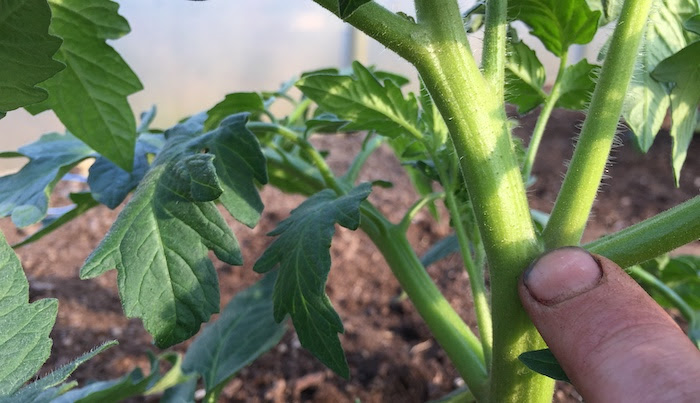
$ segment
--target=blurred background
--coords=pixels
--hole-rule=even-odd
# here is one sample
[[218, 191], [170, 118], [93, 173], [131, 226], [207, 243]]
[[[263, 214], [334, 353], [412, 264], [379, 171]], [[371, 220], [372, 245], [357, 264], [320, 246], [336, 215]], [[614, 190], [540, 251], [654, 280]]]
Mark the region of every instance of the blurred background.
[[[369, 38], [355, 32], [333, 15], [310, 0], [266, 0], [246, 1], [212, 0], [197, 2], [182, 0], [118, 0], [120, 13], [130, 22], [132, 32], [126, 36], [110, 43], [123, 57], [140, 78], [145, 89], [128, 98], [137, 116], [155, 104], [159, 110], [153, 127], [167, 128], [184, 117], [210, 108], [230, 92], [275, 90], [283, 83], [301, 72], [327, 67], [347, 67], [353, 58], [406, 76], [414, 82], [413, 90], [417, 89], [414, 69], [393, 53]], [[50, 110], [34, 117], [22, 109], [8, 113], [0, 122], [0, 151], [16, 150], [20, 146], [35, 140], [42, 134], [53, 131], [63, 132], [64, 128]], [[535, 48], [547, 71], [548, 79], [554, 80], [558, 61], [535, 40], [525, 37], [525, 41]], [[412, 0], [377, 0], [389, 9], [413, 14]], [[574, 49], [569, 59], [572, 64], [586, 56], [595, 61], [598, 45]], [[20, 159], [0, 159], [0, 173], [18, 169], [25, 162]], [[470, 37], [475, 56], [480, 59], [481, 32]], [[459, 0], [464, 11], [474, 4], [475, 0]], [[521, 25], [518, 30], [526, 37], [527, 28]]]

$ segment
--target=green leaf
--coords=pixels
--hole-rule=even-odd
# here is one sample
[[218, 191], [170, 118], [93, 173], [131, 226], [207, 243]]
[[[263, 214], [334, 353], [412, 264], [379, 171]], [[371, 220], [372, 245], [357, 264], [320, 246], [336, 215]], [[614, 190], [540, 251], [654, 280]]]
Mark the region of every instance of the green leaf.
[[267, 272], [280, 263], [280, 272], [275, 284], [274, 297], [274, 320], [281, 321], [286, 314], [290, 314], [301, 344], [311, 352], [328, 367], [347, 379], [349, 371], [337, 333], [343, 332], [343, 325], [324, 290], [331, 263], [329, 249], [336, 223], [353, 230], [358, 227], [360, 220], [360, 203], [367, 198], [371, 190], [371, 185], [364, 183], [354, 188], [346, 195], [338, 196], [329, 188], [312, 196], [291, 212], [290, 217], [281, 222], [269, 235], [279, 235], [254, 265], [254, 270], [258, 272]]
[[279, 342], [286, 330], [285, 322], [278, 324], [273, 317], [273, 291], [277, 273], [274, 271], [252, 286], [236, 295], [228, 304], [216, 322], [207, 326], [189, 347], [183, 362], [184, 373], [197, 372], [204, 377], [207, 393], [222, 387], [239, 371]]
[[651, 73], [661, 61], [681, 50], [688, 42], [688, 34], [682, 27], [683, 21], [697, 12], [697, 4], [692, 0], [665, 0], [657, 2], [649, 18], [640, 47], [640, 52], [624, 103], [622, 113], [627, 124], [635, 135], [640, 149], [646, 152], [651, 146], [657, 133], [660, 129], [670, 104], [667, 87], [651, 77]]
[[72, 193], [68, 196], [74, 204], [72, 208], [59, 216], [51, 219], [45, 219], [42, 223], [42, 228], [20, 242], [12, 245], [14, 249], [35, 242], [86, 212], [92, 208], [98, 206], [99, 204], [92, 196], [90, 193]]
[[474, 5], [465, 11], [462, 15], [464, 26], [467, 33], [472, 33], [476, 32], [484, 25], [486, 8], [485, 1], [487, 0], [478, 0]]
[[449, 132], [442, 116], [433, 101], [422, 80], [420, 81], [420, 96], [419, 98], [421, 106], [420, 121], [423, 127], [423, 132], [430, 134], [429, 140], [431, 149], [438, 150], [446, 145]]
[[229, 94], [225, 96], [224, 100], [213, 107], [207, 112], [208, 117], [205, 123], [205, 130], [210, 130], [216, 128], [221, 122], [225, 118], [231, 115], [244, 112], [261, 114], [266, 111], [264, 101], [260, 94], [253, 92], [239, 92]]
[[0, 403], [43, 403], [53, 402], [54, 399], [68, 390], [75, 386], [75, 382], [62, 385], [71, 374], [81, 365], [103, 351], [117, 344], [116, 340], [104, 343], [79, 357], [67, 364], [55, 370], [46, 376], [36, 381], [25, 386], [7, 397], [0, 397]]
[[[139, 367], [119, 379], [93, 382], [81, 388], [71, 390], [52, 401], [52, 403], [86, 403], [119, 402], [132, 397], [154, 393], [154, 390], [162, 391], [164, 387], [173, 386], [190, 378], [182, 378], [180, 354], [174, 353], [165, 353], [160, 357], [151, 357], [150, 373], [145, 376]], [[160, 364], [163, 359], [168, 360], [172, 365], [166, 374], [160, 375]], [[162, 385], [165, 380], [166, 384]]]
[[35, 86], [39, 83], [45, 81], [63, 69], [63, 65], [52, 58], [61, 45], [61, 39], [48, 34], [51, 17], [51, 13], [46, 0], [4, 0], [0, 9], [0, 70], [2, 74], [0, 78], [0, 114], [24, 106], [43, 101], [49, 96], [46, 91]]
[[672, 157], [674, 174], [676, 183], [678, 187], [682, 167], [687, 155], [687, 151], [697, 123], [698, 107], [700, 100], [700, 47], [700, 41], [691, 44], [672, 56], [659, 63], [652, 73], [653, 78], [659, 81], [675, 83], [670, 95], [672, 124], [670, 133], [673, 140]]
[[354, 76], [333, 74], [318, 74], [302, 77], [297, 83], [297, 87], [307, 96], [313, 100], [326, 111], [335, 114], [338, 118], [350, 121], [342, 130], [373, 130], [382, 135], [389, 137], [396, 137], [407, 134], [416, 137], [420, 137], [420, 130], [418, 126], [418, 111], [417, 102], [414, 96], [404, 97], [400, 89], [393, 80], [387, 79], [382, 85], [372, 73], [358, 62], [353, 62], [353, 68]]
[[519, 114], [524, 114], [535, 108], [543, 102], [547, 95], [542, 89], [545, 82], [545, 69], [537, 57], [536, 53], [522, 41], [509, 41], [507, 45], [507, 55], [505, 69], [506, 78], [505, 95], [506, 101], [517, 106]]
[[[242, 263], [238, 242], [213, 202], [230, 187], [247, 192], [254, 180], [242, 173], [232, 175], [227, 166], [225, 172], [217, 169], [213, 160], [227, 161], [228, 150], [247, 150], [252, 146], [248, 139], [252, 136], [245, 128], [245, 116], [237, 116], [224, 120], [219, 128], [200, 136], [206, 115], [197, 115], [165, 132], [166, 143], [105, 238], [87, 260], [80, 273], [81, 278], [92, 278], [116, 267], [118, 271], [118, 282], [124, 311], [128, 317], [140, 317], [158, 346], [165, 347], [185, 340], [197, 332], [202, 322], [207, 321], [212, 313], [219, 312], [219, 291], [216, 273], [207, 253], [209, 248], [224, 262], [237, 265]], [[203, 153], [205, 144], [211, 153]], [[246, 167], [241, 167], [241, 172], [248, 172]]]
[[29, 304], [29, 285], [22, 268], [19, 260], [5, 239], [4, 235], [0, 232], [0, 330], [0, 362], [0, 396], [9, 395], [14, 393], [39, 370], [50, 354], [52, 342], [49, 335], [56, 318], [58, 305], [56, 299], [43, 299]]
[[[695, 310], [700, 310], [700, 258], [696, 256], [684, 255], [672, 258], [660, 266], [660, 273], [658, 277], [662, 281], [672, 289], [690, 306]], [[664, 306], [672, 306], [668, 302], [658, 298], [658, 294], [653, 296]]]
[[601, 12], [591, 10], [585, 0], [513, 0], [508, 3], [508, 15], [511, 20], [521, 20], [531, 28], [530, 33], [539, 38], [547, 49], [557, 56], [561, 56], [573, 44], [585, 44], [591, 41], [597, 29]]
[[225, 118], [218, 129], [201, 136], [194, 145], [217, 156], [214, 161], [214, 165], [223, 190], [220, 200], [229, 213], [240, 222], [252, 228], [258, 223], [263, 208], [263, 204], [258, 193], [255, 181], [265, 185], [268, 181], [265, 159], [256, 136], [246, 128], [248, 114], [242, 113]]
[[156, 134], [142, 134], [136, 144], [135, 150], [134, 165], [132, 171], [128, 172], [118, 166], [106, 158], [100, 157], [91, 165], [87, 181], [93, 196], [97, 201], [112, 209], [120, 205], [131, 191], [138, 185], [145, 175], [149, 167], [149, 155], [157, 154], [160, 148], [155, 146], [150, 140], [160, 141], [164, 141], [164, 136]]
[[324, 112], [313, 118], [309, 119], [305, 122], [307, 133], [332, 134], [337, 133], [342, 130], [342, 128], [348, 124], [348, 120], [339, 119], [335, 114]]
[[451, 255], [460, 252], [458, 240], [455, 234], [450, 235], [445, 237], [431, 246], [431, 247], [420, 259], [422, 265], [427, 268], [429, 266]]
[[700, 14], [697, 14], [685, 21], [683, 25], [685, 29], [694, 33], [700, 35]]
[[19, 227], [24, 227], [38, 222], [46, 215], [49, 202], [48, 197], [57, 183], [65, 174], [82, 160], [95, 156], [94, 151], [70, 134], [61, 135], [57, 133], [51, 133], [42, 136], [38, 141], [24, 146], [19, 149], [19, 153], [6, 153], [0, 154], [0, 158], [7, 157], [26, 156], [30, 160], [19, 172], [0, 178], [0, 217], [11, 215], [13, 223]]
[[346, 19], [360, 7], [365, 4], [372, 0], [338, 0], [338, 14], [342, 19]]
[[49, 31], [65, 40], [55, 58], [66, 64], [67, 68], [40, 86], [50, 93], [48, 100], [40, 104], [27, 108], [33, 115], [51, 108], [69, 131], [107, 158], [126, 170], [132, 169], [136, 136], [136, 127], [134, 115], [127, 101], [127, 96], [142, 89], [139, 79], [114, 49], [107, 44], [106, 40], [118, 38], [128, 33], [130, 29], [126, 20], [117, 13], [118, 4], [109, 0], [49, 0], [53, 17]]
[[574, 110], [585, 110], [589, 103], [593, 92], [595, 88], [599, 66], [590, 64], [584, 59], [577, 63], [566, 67], [561, 79], [560, 90], [560, 95], [555, 106]]
[[617, 0], [586, 0], [586, 1], [590, 8], [594, 11], [599, 11], [602, 13], [600, 21], [599, 26], [604, 26], [618, 18], [622, 7], [623, 1]]
[[543, 349], [541, 350], [529, 351], [519, 355], [518, 359], [531, 370], [538, 373], [549, 377], [556, 380], [571, 382], [554, 356], [549, 349]]
[[160, 401], [163, 403], [195, 403], [195, 395], [197, 388], [197, 377], [193, 376], [188, 381], [167, 389], [162, 396]]

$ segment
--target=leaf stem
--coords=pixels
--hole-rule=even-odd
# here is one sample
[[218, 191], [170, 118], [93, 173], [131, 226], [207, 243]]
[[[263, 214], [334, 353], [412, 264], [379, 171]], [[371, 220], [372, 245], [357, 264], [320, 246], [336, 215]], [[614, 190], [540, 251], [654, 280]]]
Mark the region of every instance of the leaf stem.
[[609, 57], [605, 59], [600, 75], [582, 131], [563, 184], [552, 212], [550, 220], [543, 233], [546, 247], [550, 249], [562, 246], [579, 244], [586, 223], [599, 185], [602, 177], [617, 127], [625, 94], [634, 68], [640, 42], [653, 0], [625, 0], [608, 52]]
[[370, 138], [366, 138], [361, 151], [356, 155], [346, 173], [340, 178], [351, 186], [352, 186], [357, 179], [361, 170], [369, 156], [381, 146], [385, 141], [384, 137], [369, 133]]
[[632, 277], [657, 291], [677, 308], [678, 308], [683, 317], [690, 323], [695, 323], [697, 319], [696, 312], [672, 289], [655, 276], [648, 272], [638, 265], [635, 265], [625, 269]]
[[[413, 54], [421, 49], [417, 38], [421, 35], [415, 35], [420, 28], [408, 19], [401, 16], [383, 7], [375, 1], [370, 1], [359, 8], [352, 14], [345, 21], [408, 60], [410, 60]], [[337, 16], [338, 6], [338, 0], [312, 0]]]
[[546, 98], [533, 132], [527, 151], [523, 169], [523, 177], [526, 182], [531, 174], [537, 152], [545, 129], [552, 112], [560, 96], [561, 83], [567, 63], [567, 51], [565, 50], [561, 56], [558, 73], [550, 93]]
[[255, 133], [260, 133], [271, 132], [279, 135], [300, 147], [308, 156], [319, 171], [325, 182], [327, 187], [331, 188], [339, 195], [347, 193], [340, 184], [332, 171], [321, 154], [306, 140], [298, 133], [284, 126], [263, 122], [249, 122], [247, 125], [248, 129]]
[[469, 239], [464, 223], [464, 217], [461, 216], [453, 191], [446, 191], [446, 204], [450, 213], [463, 260], [469, 279], [470, 285], [481, 343], [487, 368], [491, 368], [493, 341], [493, 327], [488, 298], [485, 288], [484, 278], [482, 273], [483, 267], [476, 264], [472, 256]]
[[312, 103], [311, 99], [306, 98], [297, 104], [295, 108], [288, 116], [288, 124], [293, 125], [304, 115]]
[[381, 252], [401, 286], [411, 300], [421, 316], [425, 321], [437, 341], [446, 352], [474, 395], [483, 399], [487, 392], [487, 373], [484, 361], [484, 354], [479, 340], [454, 310], [433, 282], [409, 243], [402, 228], [392, 224], [378, 211], [369, 202], [362, 204], [362, 218], [360, 226], [375, 244]]
[[446, 195], [444, 192], [433, 192], [422, 197], [408, 209], [401, 221], [397, 226], [402, 229], [405, 233], [410, 226], [411, 222], [417, 213], [424, 207], [429, 203], [442, 198]]
[[484, 43], [483, 47], [482, 66], [485, 78], [495, 93], [495, 97], [502, 100], [504, 96], [505, 64], [506, 52], [507, 4], [507, 0], [490, 0], [486, 2]]
[[584, 246], [589, 251], [605, 256], [624, 268], [646, 261], [690, 242], [700, 239], [700, 195], [689, 200], [662, 213], [624, 229], [616, 233], [605, 236]]

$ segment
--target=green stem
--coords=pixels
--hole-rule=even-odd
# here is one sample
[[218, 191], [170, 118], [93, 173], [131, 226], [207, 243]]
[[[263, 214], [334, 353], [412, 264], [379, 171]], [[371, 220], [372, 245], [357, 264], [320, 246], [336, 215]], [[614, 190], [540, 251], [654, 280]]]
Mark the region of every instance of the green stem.
[[483, 351], [479, 340], [454, 310], [438, 289], [423, 267], [401, 228], [388, 222], [370, 203], [363, 203], [361, 227], [375, 244], [383, 255], [402, 288], [407, 294], [426, 323], [434, 337], [446, 352], [474, 395], [481, 399], [487, 394], [487, 373], [485, 368]]
[[384, 137], [371, 134], [368, 134], [371, 138], [365, 140], [361, 151], [356, 155], [346, 173], [340, 179], [352, 185], [357, 179], [361, 169], [371, 154], [375, 151], [384, 143], [385, 139]]
[[465, 268], [469, 277], [470, 287], [474, 302], [474, 306], [481, 343], [487, 368], [491, 367], [493, 343], [493, 327], [488, 298], [485, 288], [484, 278], [482, 272], [483, 267], [476, 265], [472, 256], [469, 239], [464, 223], [464, 219], [461, 215], [453, 191], [446, 191], [446, 205], [447, 205], [457, 237]]
[[408, 209], [401, 221], [397, 226], [405, 232], [409, 229], [411, 223], [416, 214], [424, 207], [428, 204], [438, 199], [442, 199], [446, 194], [443, 192], [434, 192], [429, 194], [422, 197]]
[[300, 147], [308, 156], [319, 171], [328, 187], [334, 190], [338, 194], [344, 194], [345, 191], [338, 181], [323, 157], [313, 146], [298, 133], [286, 127], [276, 124], [261, 122], [249, 122], [246, 127], [254, 133], [267, 132], [275, 133]]
[[521, 305], [517, 293], [517, 283], [520, 272], [539, 254], [540, 249], [530, 215], [520, 170], [514, 155], [510, 134], [507, 128], [503, 100], [493, 96], [493, 91], [481, 74], [471, 54], [456, 1], [446, 0], [415, 0], [418, 22], [429, 30], [430, 42], [426, 45], [427, 55], [418, 54], [415, 63], [448, 127], [460, 162], [460, 166], [472, 201], [476, 219], [483, 239], [491, 276], [493, 323], [493, 352], [489, 401], [498, 402], [551, 402], [554, 382], [529, 370], [516, 358], [521, 352], [543, 348], [544, 344]]
[[485, 25], [484, 41], [482, 61], [482, 67], [484, 72], [484, 76], [494, 92], [494, 96], [502, 100], [504, 96], [504, 84], [505, 72], [507, 13], [507, 0], [490, 0], [486, 2]]
[[542, 137], [550, 116], [560, 96], [561, 84], [567, 61], [567, 51], [564, 51], [560, 59], [560, 63], [558, 73], [554, 84], [550, 93], [546, 98], [545, 102], [539, 116], [532, 135], [527, 151], [523, 169], [523, 178], [527, 181], [531, 174], [535, 159]]
[[292, 125], [296, 123], [306, 112], [311, 105], [313, 100], [307, 98], [298, 103], [295, 108], [288, 116], [288, 124]]
[[[374, 1], [370, 1], [359, 8], [351, 15], [345, 21], [374, 39], [401, 56], [409, 60], [421, 47], [418, 43], [419, 34], [417, 25], [409, 20], [385, 8]], [[312, 0], [337, 16], [338, 6], [338, 0]]]
[[624, 268], [646, 261], [690, 242], [700, 239], [700, 195], [691, 199], [660, 214], [624, 229], [616, 233], [605, 236], [584, 246], [589, 251], [605, 256]]
[[635, 265], [625, 269], [632, 277], [655, 290], [664, 297], [679, 310], [683, 317], [690, 323], [694, 323], [696, 320], [696, 312], [672, 289], [665, 284], [659, 279], [639, 266]]
[[640, 42], [653, 0], [625, 0], [624, 4], [603, 65], [598, 83], [592, 97], [591, 104], [576, 148], [549, 222], [543, 233], [545, 244], [548, 249], [570, 245], [578, 245], [586, 223], [602, 177], [617, 127], [625, 94], [634, 68]]

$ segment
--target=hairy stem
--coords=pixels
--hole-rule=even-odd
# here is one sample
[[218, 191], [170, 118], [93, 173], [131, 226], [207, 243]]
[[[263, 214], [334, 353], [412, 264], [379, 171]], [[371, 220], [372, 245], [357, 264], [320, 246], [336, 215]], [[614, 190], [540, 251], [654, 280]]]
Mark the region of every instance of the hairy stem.
[[[351, 15], [345, 21], [408, 60], [414, 53], [420, 49], [415, 35], [418, 28], [415, 23], [399, 15], [388, 10], [376, 2], [370, 1], [359, 8]], [[338, 0], [312, 0], [337, 16], [338, 9]]]
[[362, 204], [362, 216], [361, 227], [381, 252], [401, 286], [413, 303], [421, 316], [425, 321], [437, 341], [446, 352], [474, 395], [481, 399], [486, 395], [487, 375], [482, 347], [479, 340], [449, 304], [427, 273], [408, 241], [402, 228], [390, 223], [370, 203], [366, 202]]
[[485, 24], [484, 43], [483, 47], [482, 66], [486, 80], [490, 84], [495, 97], [502, 100], [504, 96], [505, 62], [506, 52], [507, 4], [507, 0], [490, 0], [486, 2]]
[[649, 260], [690, 242], [700, 239], [700, 195], [689, 200], [662, 213], [615, 233], [603, 237], [584, 246], [589, 251], [605, 256], [624, 268]]
[[489, 305], [488, 296], [485, 289], [484, 278], [482, 272], [483, 267], [476, 265], [471, 253], [469, 238], [464, 223], [464, 218], [460, 214], [456, 199], [452, 190], [446, 193], [446, 201], [457, 237], [462, 257], [469, 279], [474, 305], [480, 339], [484, 353], [486, 367], [490, 369], [492, 359], [493, 327]]
[[460, 163], [461, 170], [471, 198], [477, 222], [483, 239], [491, 276], [493, 323], [493, 350], [489, 402], [550, 402], [553, 389], [553, 381], [532, 372], [518, 361], [517, 356], [524, 351], [542, 348], [544, 344], [521, 306], [517, 293], [517, 280], [520, 273], [541, 250], [531, 220], [520, 170], [514, 155], [510, 134], [507, 128], [503, 100], [493, 96], [493, 91], [481, 74], [471, 54], [456, 1], [446, 0], [415, 0], [418, 21], [429, 33], [428, 53], [418, 55], [414, 63], [429, 90], [449, 129]]
[[523, 178], [527, 181], [531, 174], [537, 152], [545, 129], [551, 114], [560, 96], [561, 82], [566, 67], [567, 59], [567, 53], [565, 50], [560, 59], [560, 63], [558, 73], [554, 84], [550, 93], [546, 98], [545, 102], [539, 116], [532, 135], [527, 151], [523, 168]]
[[653, 0], [625, 0], [600, 75], [581, 134], [563, 184], [552, 212], [550, 220], [543, 233], [545, 244], [548, 249], [570, 245], [578, 245], [587, 221], [599, 185], [601, 180], [617, 127], [625, 94], [633, 71], [639, 45]]

